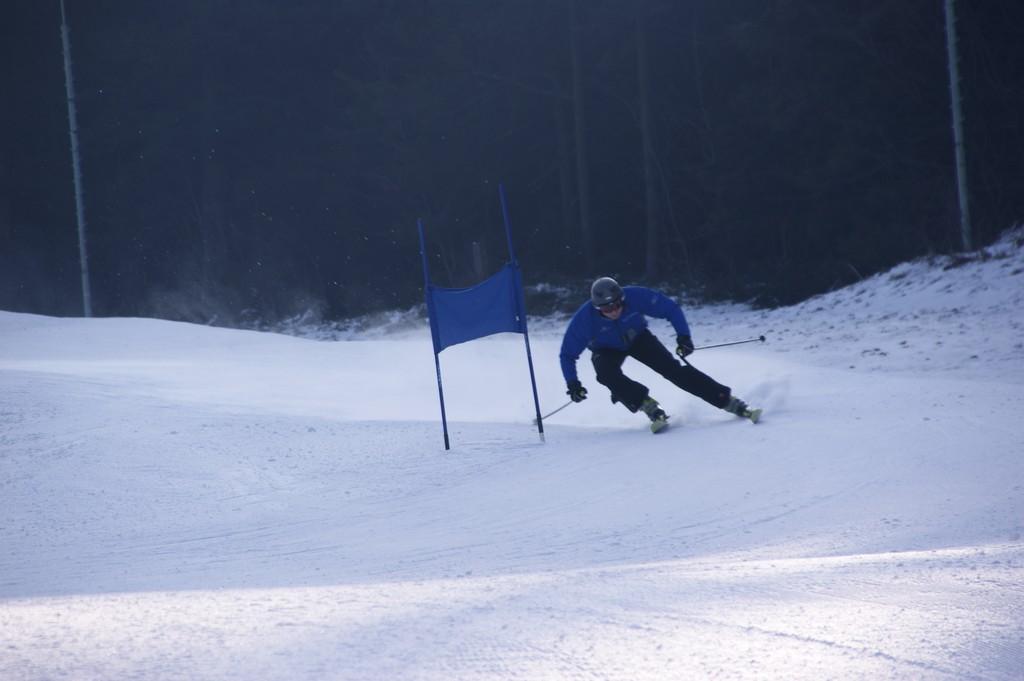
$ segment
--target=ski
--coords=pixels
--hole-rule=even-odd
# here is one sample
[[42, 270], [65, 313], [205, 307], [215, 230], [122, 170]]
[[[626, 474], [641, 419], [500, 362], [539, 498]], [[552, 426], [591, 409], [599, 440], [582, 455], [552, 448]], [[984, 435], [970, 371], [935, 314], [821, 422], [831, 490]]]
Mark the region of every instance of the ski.
[[663, 416], [655, 419], [650, 424], [650, 429], [652, 433], [656, 434], [668, 428], [668, 423], [667, 416]]
[[755, 424], [759, 423], [763, 410], [759, 408], [747, 408], [742, 414], [743, 417], [748, 419]]

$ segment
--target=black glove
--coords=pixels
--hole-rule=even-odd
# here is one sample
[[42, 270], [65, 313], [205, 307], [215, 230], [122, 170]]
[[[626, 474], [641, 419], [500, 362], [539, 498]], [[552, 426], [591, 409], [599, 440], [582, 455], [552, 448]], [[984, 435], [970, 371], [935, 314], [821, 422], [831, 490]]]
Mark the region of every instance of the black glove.
[[693, 341], [689, 335], [679, 335], [677, 338], [677, 346], [676, 353], [680, 358], [684, 358], [691, 354], [694, 350]]
[[566, 384], [568, 388], [567, 393], [573, 402], [579, 403], [586, 399], [587, 395], [587, 391], [577, 379]]

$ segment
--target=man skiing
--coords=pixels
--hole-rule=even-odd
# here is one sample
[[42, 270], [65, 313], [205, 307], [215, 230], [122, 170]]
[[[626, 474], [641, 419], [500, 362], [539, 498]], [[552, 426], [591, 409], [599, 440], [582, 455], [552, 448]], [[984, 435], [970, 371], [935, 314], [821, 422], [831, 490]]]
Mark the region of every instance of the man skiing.
[[670, 321], [677, 334], [677, 355], [683, 359], [695, 350], [685, 316], [680, 306], [662, 293], [645, 287], [635, 286], [622, 287], [611, 277], [600, 277], [591, 286], [591, 299], [575, 313], [566, 330], [560, 350], [561, 367], [568, 387], [567, 393], [574, 402], [580, 402], [587, 398], [587, 391], [578, 378], [576, 363], [584, 348], [590, 348], [597, 381], [610, 390], [613, 403], [620, 402], [632, 412], [643, 411], [651, 421], [651, 430], [656, 433], [667, 425], [667, 415], [644, 385], [624, 375], [622, 365], [627, 357], [632, 357], [649, 367], [682, 389], [717, 407], [739, 416], [749, 418], [756, 423], [761, 410], [751, 410], [745, 402], [733, 396], [729, 387], [722, 385], [687, 363], [681, 364], [649, 330], [645, 315]]

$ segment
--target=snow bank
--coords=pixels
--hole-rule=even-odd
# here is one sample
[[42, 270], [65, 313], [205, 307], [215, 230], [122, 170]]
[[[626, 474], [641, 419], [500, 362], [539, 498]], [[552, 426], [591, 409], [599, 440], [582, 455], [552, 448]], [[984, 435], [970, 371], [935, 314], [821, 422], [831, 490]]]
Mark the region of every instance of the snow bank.
[[[1019, 679], [1024, 668], [1024, 460], [1019, 415], [1024, 404], [1020, 234], [973, 258], [916, 262], [794, 307], [767, 311], [720, 305], [687, 310], [699, 344], [766, 333], [770, 342], [696, 353], [693, 362], [767, 410], [758, 427], [712, 408], [631, 364], [672, 414], [673, 429], [652, 437], [640, 418], [610, 403], [583, 360], [580, 374], [592, 397], [549, 420], [544, 444], [535, 431], [522, 339], [504, 335], [448, 349], [441, 355], [454, 448], [442, 450], [432, 352], [426, 326], [341, 343], [143, 319], [59, 319], [0, 312], [0, 679], [509, 679], [820, 678]], [[557, 358], [561, 323], [537, 323], [531, 337], [544, 409], [565, 400]]]

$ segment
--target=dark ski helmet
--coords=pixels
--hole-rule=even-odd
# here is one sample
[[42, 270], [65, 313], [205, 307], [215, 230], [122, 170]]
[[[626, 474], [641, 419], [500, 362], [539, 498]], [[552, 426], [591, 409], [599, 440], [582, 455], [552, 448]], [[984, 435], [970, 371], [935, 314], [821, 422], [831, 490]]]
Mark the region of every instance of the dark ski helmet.
[[613, 279], [609, 277], [601, 277], [594, 281], [591, 288], [591, 301], [594, 307], [598, 307], [605, 306], [622, 301], [624, 295], [622, 287]]

